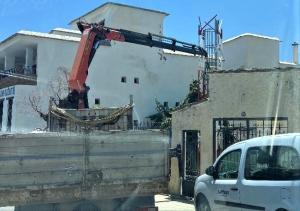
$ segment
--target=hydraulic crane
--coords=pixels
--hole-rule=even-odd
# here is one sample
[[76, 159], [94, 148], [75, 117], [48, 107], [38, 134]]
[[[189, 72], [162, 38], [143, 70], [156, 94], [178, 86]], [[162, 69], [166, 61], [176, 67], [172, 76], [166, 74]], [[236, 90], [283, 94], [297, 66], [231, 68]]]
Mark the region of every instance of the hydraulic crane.
[[184, 42], [178, 41], [175, 39], [154, 34], [151, 33], [145, 34], [122, 29], [116, 29], [104, 26], [104, 20], [98, 23], [88, 23], [80, 21], [76, 23], [82, 35], [69, 78], [68, 85], [70, 92], [67, 98], [60, 102], [60, 107], [64, 108], [79, 109], [88, 108], [88, 99], [87, 95], [89, 88], [86, 84], [86, 80], [88, 75], [88, 69], [98, 48], [103, 40], [109, 41], [113, 40], [121, 42], [125, 42], [153, 47], [155, 47], [188, 53], [207, 57], [207, 52], [202, 48], [196, 45]]

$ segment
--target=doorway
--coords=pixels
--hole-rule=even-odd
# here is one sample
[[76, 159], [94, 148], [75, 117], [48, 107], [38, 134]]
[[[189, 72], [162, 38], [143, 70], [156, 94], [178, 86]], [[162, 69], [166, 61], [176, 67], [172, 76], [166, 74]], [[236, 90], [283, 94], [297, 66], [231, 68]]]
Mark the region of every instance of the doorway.
[[185, 130], [183, 131], [182, 148], [183, 173], [182, 188], [182, 195], [186, 196], [193, 197], [194, 193], [194, 187], [195, 181], [200, 172], [200, 148], [199, 144], [200, 131], [196, 130]]

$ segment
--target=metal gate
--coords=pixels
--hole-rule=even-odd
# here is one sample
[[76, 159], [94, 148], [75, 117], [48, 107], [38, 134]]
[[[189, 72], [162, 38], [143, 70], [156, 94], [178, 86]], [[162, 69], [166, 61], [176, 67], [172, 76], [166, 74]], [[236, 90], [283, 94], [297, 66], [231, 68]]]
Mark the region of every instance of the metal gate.
[[240, 141], [245, 140], [252, 138], [257, 137], [274, 134], [280, 134], [287, 133], [288, 129], [288, 117], [272, 117], [268, 118], [213, 118], [213, 155], [214, 161], [218, 155], [225, 149], [229, 146], [235, 143]]
[[193, 197], [194, 191], [194, 186], [195, 180], [199, 175], [200, 171], [200, 160], [199, 139], [199, 131], [195, 130], [184, 130], [183, 133], [182, 145], [183, 147], [182, 152], [183, 170], [182, 191], [182, 195], [186, 196]]

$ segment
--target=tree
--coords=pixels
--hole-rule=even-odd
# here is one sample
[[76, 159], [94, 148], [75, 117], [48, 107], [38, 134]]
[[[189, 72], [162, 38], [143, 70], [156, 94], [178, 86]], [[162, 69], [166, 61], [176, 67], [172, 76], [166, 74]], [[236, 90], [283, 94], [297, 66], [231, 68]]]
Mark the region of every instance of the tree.
[[[47, 100], [48, 103], [51, 98], [51, 100], [56, 106], [58, 105], [60, 100], [64, 99], [67, 95], [69, 90], [68, 87], [68, 79], [69, 75], [68, 70], [64, 67], [58, 67], [55, 76], [50, 79], [46, 87], [46, 90], [32, 93], [32, 95], [28, 97], [28, 100], [31, 107], [34, 111], [38, 113], [41, 118], [47, 122], [48, 120], [48, 115], [49, 111], [44, 109], [42, 109], [42, 100]], [[44, 98], [49, 97], [48, 100]]]
[[196, 102], [198, 101], [199, 89], [199, 81], [197, 80], [193, 80], [189, 86], [189, 92], [186, 97], [182, 104], [183, 105], [185, 105]]
[[154, 124], [162, 129], [167, 129], [171, 128], [172, 117], [171, 112], [182, 108], [190, 104], [198, 101], [199, 85], [199, 81], [197, 80], [193, 80], [189, 86], [189, 92], [184, 100], [181, 104], [177, 106], [172, 108], [166, 107], [156, 99], [155, 101], [156, 105], [156, 111], [158, 112], [150, 116], [149, 117]]

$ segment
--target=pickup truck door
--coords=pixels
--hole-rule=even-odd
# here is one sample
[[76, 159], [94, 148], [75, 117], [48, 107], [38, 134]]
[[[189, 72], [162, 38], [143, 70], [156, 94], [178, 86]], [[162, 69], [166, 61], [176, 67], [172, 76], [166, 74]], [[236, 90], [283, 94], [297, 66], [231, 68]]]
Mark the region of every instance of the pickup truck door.
[[240, 193], [238, 185], [238, 176], [239, 168], [241, 153], [241, 149], [236, 149], [225, 154], [220, 158], [216, 165], [216, 177], [213, 183], [213, 196], [214, 210], [219, 211], [241, 211], [240, 200]]

